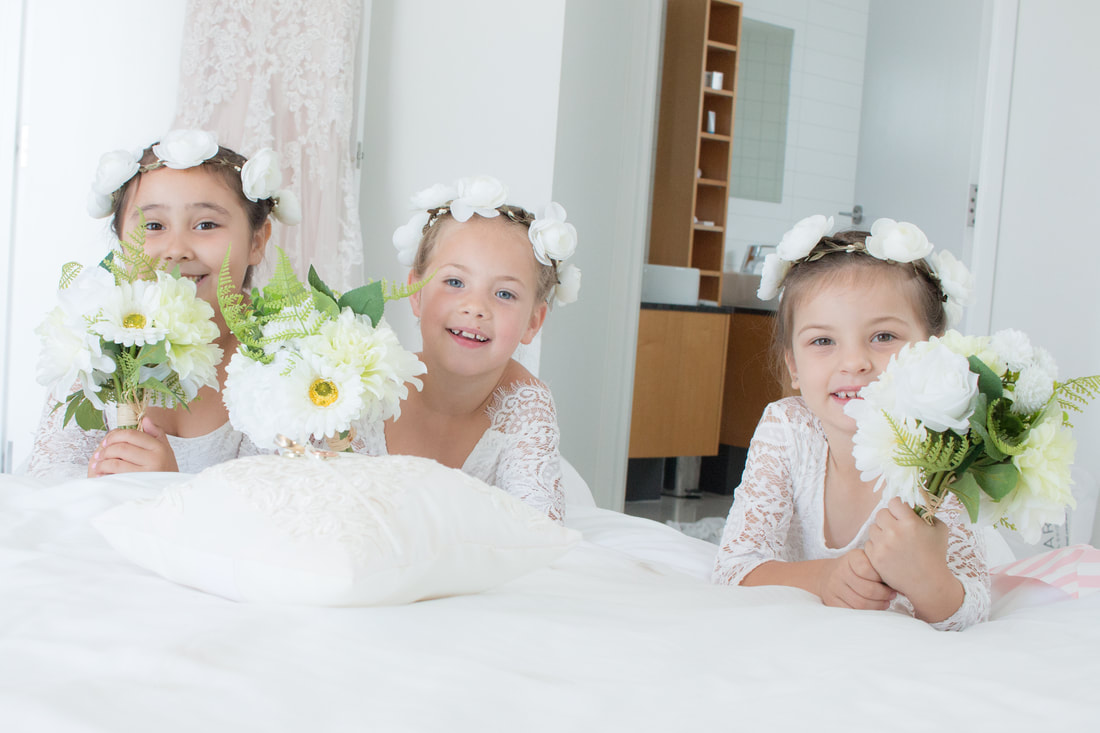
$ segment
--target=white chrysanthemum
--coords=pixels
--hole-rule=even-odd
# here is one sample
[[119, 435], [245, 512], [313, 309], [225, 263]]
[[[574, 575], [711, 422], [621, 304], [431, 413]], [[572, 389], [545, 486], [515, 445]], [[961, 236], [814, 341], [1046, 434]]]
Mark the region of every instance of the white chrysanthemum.
[[300, 304], [282, 309], [275, 319], [263, 325], [262, 336], [272, 342], [264, 346], [265, 352], [270, 355], [282, 348], [293, 348], [299, 339], [319, 332], [322, 324], [327, 320], [326, 316], [315, 308], [311, 298]]
[[[921, 474], [919, 468], [897, 465], [896, 458], [900, 443], [884, 412], [869, 401], [858, 398], [847, 403], [845, 413], [856, 420], [857, 430], [853, 437], [853, 458], [863, 481], [876, 481], [875, 490], [882, 490], [887, 498], [897, 496], [910, 506], [924, 504], [921, 495]], [[926, 440], [927, 432], [913, 420], [898, 420], [899, 426], [920, 441]]]
[[349, 429], [354, 421], [359, 418], [363, 405], [363, 381], [359, 372], [354, 366], [333, 364], [319, 355], [300, 351], [292, 360], [292, 368], [278, 388], [286, 392], [285, 413], [286, 424], [280, 432], [300, 443], [306, 443], [312, 435], [317, 438], [333, 436]]
[[1014, 329], [1005, 329], [994, 333], [990, 340], [990, 347], [999, 354], [1009, 370], [1014, 371], [1019, 371], [1031, 364], [1034, 358], [1034, 350], [1028, 336], [1021, 331]]
[[807, 217], [796, 223], [791, 229], [784, 233], [777, 247], [776, 253], [783, 259], [791, 262], [801, 259], [809, 254], [823, 236], [827, 235], [833, 227], [834, 222], [833, 218], [818, 214]]
[[1025, 415], [1040, 411], [1054, 394], [1054, 378], [1044, 369], [1033, 363], [1022, 370], [1013, 388], [1013, 397], [1012, 409], [1014, 413]]
[[219, 389], [216, 366], [221, 362], [223, 354], [221, 347], [212, 343], [200, 343], [196, 344], [169, 344], [167, 365], [178, 375], [180, 385], [188, 401], [194, 399], [199, 389], [207, 385], [215, 390]]
[[407, 382], [421, 390], [422, 382], [416, 377], [426, 372], [426, 366], [412, 353], [402, 347], [396, 335], [384, 320], [380, 320], [377, 327], [372, 328], [367, 317], [358, 316], [346, 307], [338, 319], [323, 324], [320, 333], [303, 341], [303, 348], [322, 358], [328, 363], [357, 370], [362, 381], [363, 403], [361, 411], [355, 418], [371, 421], [383, 420], [400, 415], [400, 402], [408, 396]]
[[98, 395], [100, 385], [106, 381], [106, 375], [113, 373], [116, 365], [111, 357], [103, 353], [101, 337], [87, 331], [82, 323], [71, 318], [61, 306], [52, 309], [44, 321], [35, 330], [42, 343], [42, 349], [37, 365], [37, 381], [50, 389], [51, 396], [60, 401], [65, 399], [74, 383], [79, 382], [84, 394], [99, 410], [104, 405]]
[[164, 329], [167, 340], [173, 345], [188, 345], [209, 343], [217, 339], [220, 333], [218, 327], [213, 321], [215, 313], [210, 304], [198, 297], [195, 282], [186, 278], [175, 278], [164, 272], [157, 272], [157, 287], [153, 293], [152, 298], [155, 316], [154, 321], [155, 325]]
[[131, 283], [123, 282], [113, 287], [103, 300], [98, 318], [90, 326], [91, 331], [100, 335], [106, 340], [128, 347], [154, 344], [165, 338], [167, 330], [156, 325], [154, 319], [159, 292], [156, 283], [141, 280]]
[[280, 373], [288, 366], [285, 353], [281, 353], [271, 364], [262, 364], [237, 351], [226, 366], [226, 379], [223, 389], [223, 397], [232, 427], [246, 434], [259, 448], [275, 448], [275, 436], [286, 429], [285, 409], [286, 389]]
[[929, 341], [941, 343], [955, 353], [965, 357], [976, 356], [998, 376], [1003, 377], [1007, 368], [1004, 361], [990, 345], [990, 341], [988, 337], [964, 335], [954, 330], [949, 330], [941, 337], [932, 336]]
[[1024, 444], [1025, 450], [1011, 460], [1020, 473], [1018, 485], [999, 502], [983, 501], [982, 521], [995, 522], [1002, 518], [1014, 524], [1026, 542], [1035, 543], [1040, 539], [1043, 525], [1047, 523], [1060, 523], [1064, 521], [1066, 507], [1076, 508], [1076, 504], [1071, 491], [1072, 482], [1070, 468], [1073, 462], [1076, 444], [1071, 432], [1062, 425], [1060, 414], [1055, 409], [1030, 430]]
[[765, 258], [762, 271], [761, 280], [756, 296], [761, 300], [770, 300], [779, 294], [783, 282], [793, 263], [784, 259], [776, 253], [769, 253]]

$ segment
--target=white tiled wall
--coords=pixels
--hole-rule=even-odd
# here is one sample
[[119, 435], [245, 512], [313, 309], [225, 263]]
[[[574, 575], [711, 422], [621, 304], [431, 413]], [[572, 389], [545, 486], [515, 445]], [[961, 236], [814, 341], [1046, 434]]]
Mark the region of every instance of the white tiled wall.
[[835, 216], [838, 229], [849, 226], [851, 221], [836, 212], [849, 210], [853, 204], [869, 0], [755, 0], [744, 5], [745, 17], [794, 29], [790, 100], [782, 202], [773, 203], [731, 198], [727, 212], [726, 269], [738, 269], [747, 245], [755, 243], [775, 243], [797, 219], [817, 213]]

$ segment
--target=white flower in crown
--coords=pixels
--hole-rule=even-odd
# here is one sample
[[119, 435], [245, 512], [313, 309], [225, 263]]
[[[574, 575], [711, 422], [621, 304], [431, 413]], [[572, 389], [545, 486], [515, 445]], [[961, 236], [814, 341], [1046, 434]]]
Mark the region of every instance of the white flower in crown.
[[100, 159], [87, 201], [87, 211], [94, 218], [103, 218], [113, 211], [113, 194], [140, 169], [139, 154], [124, 150], [117, 150], [102, 154]]
[[576, 301], [578, 297], [581, 284], [581, 270], [572, 264], [560, 264], [557, 273], [559, 282], [554, 289], [554, 301], [556, 305], [567, 305]]
[[757, 297], [761, 300], [770, 300], [779, 294], [784, 280], [792, 266], [792, 262], [784, 259], [777, 253], [769, 253], [765, 258], [761, 275], [761, 282], [757, 291]]
[[302, 217], [300, 204], [298, 198], [294, 192], [288, 189], [280, 189], [274, 193], [273, 197], [274, 203], [272, 210], [272, 216], [281, 223], [287, 225], [295, 225], [300, 223]]
[[262, 148], [253, 155], [242, 167], [240, 172], [243, 192], [248, 199], [254, 202], [272, 197], [282, 184], [282, 172], [279, 162], [279, 155], [270, 148]]
[[887, 218], [879, 218], [872, 224], [870, 235], [866, 239], [866, 249], [873, 256], [879, 259], [907, 263], [921, 259], [931, 254], [933, 247], [924, 233], [916, 226], [908, 222], [900, 222]]
[[457, 195], [450, 203], [450, 211], [454, 219], [460, 222], [467, 222], [472, 215], [476, 214], [485, 218], [492, 218], [499, 215], [498, 208], [506, 203], [507, 197], [507, 190], [500, 181], [492, 177], [483, 175], [461, 179], [456, 183]]
[[574, 226], [566, 222], [566, 210], [559, 204], [551, 201], [544, 209], [542, 215], [536, 218], [530, 225], [528, 234], [537, 260], [544, 265], [552, 265], [552, 260], [560, 262], [572, 256], [577, 246], [577, 234]]
[[431, 187], [418, 192], [411, 197], [412, 208], [428, 210], [442, 207], [459, 196], [458, 190], [454, 185], [440, 184], [436, 184]]
[[[398, 253], [398, 260], [403, 266], [410, 267], [414, 264], [416, 254], [423, 231], [431, 216], [427, 211], [422, 210], [415, 213], [406, 224], [399, 227], [394, 231], [392, 242]], [[429, 208], [437, 208], [435, 205]]]
[[807, 217], [798, 222], [784, 234], [776, 250], [778, 256], [791, 263], [807, 256], [822, 238], [832, 230], [834, 223], [833, 218], [818, 214]]
[[964, 307], [972, 304], [974, 299], [974, 279], [967, 267], [947, 250], [940, 250], [928, 257], [928, 262], [940, 283], [943, 293], [947, 298], [944, 304], [948, 328], [953, 327], [961, 321]]
[[153, 152], [164, 165], [173, 169], [186, 169], [200, 165], [218, 153], [217, 137], [212, 132], [201, 130], [173, 130], [166, 134], [160, 142], [153, 146]]

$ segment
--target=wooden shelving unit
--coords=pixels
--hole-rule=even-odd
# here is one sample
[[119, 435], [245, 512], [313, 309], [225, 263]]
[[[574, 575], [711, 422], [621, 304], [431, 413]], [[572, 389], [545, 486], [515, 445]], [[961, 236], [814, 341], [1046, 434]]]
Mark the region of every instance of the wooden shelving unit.
[[[731, 0], [666, 0], [666, 23], [648, 261], [652, 264], [692, 267], [701, 269], [700, 298], [718, 302], [721, 292], [729, 182], [729, 171], [733, 129], [742, 4]], [[706, 72], [720, 72], [723, 77], [721, 89], [706, 84]], [[713, 116], [714, 126], [708, 130], [708, 120]]]

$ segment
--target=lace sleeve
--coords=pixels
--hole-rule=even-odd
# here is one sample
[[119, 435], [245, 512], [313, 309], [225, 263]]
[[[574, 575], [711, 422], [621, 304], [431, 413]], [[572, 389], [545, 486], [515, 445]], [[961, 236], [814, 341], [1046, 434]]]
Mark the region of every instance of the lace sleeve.
[[27, 474], [38, 477], [71, 478], [82, 478], [87, 476], [89, 462], [97, 446], [106, 434], [105, 430], [86, 431], [78, 426], [75, 420], [63, 427], [64, 408], [53, 410], [53, 400], [48, 398], [35, 437], [27, 469]]
[[552, 395], [547, 387], [539, 382], [517, 384], [497, 394], [489, 411], [491, 430], [504, 435], [503, 446], [499, 456], [493, 484], [559, 523], [564, 520], [564, 494], [561, 487], [561, 468], [559, 448], [560, 437]]
[[742, 482], [735, 491], [735, 497], [724, 528], [712, 577], [712, 582], [736, 585], [750, 572], [765, 561], [783, 559], [785, 544], [794, 508], [791, 467], [787, 448], [792, 445], [791, 425], [779, 404], [773, 403], [766, 408], [750, 443]]
[[984, 540], [969, 522], [965, 509], [955, 496], [950, 496], [937, 516], [949, 527], [948, 548], [948, 566], [963, 585], [965, 594], [963, 602], [953, 615], [942, 621], [932, 624], [933, 628], [950, 631], [961, 630], [988, 619], [991, 605], [991, 585], [985, 553]]

